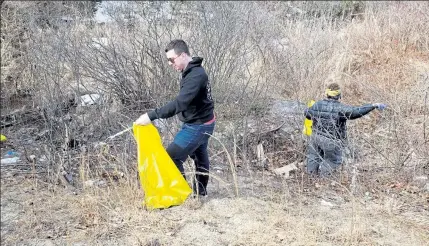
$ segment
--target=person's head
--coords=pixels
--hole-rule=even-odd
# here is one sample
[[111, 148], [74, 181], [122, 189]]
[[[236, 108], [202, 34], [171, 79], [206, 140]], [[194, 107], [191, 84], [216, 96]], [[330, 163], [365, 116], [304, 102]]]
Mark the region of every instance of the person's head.
[[192, 59], [190, 55], [189, 49], [185, 41], [178, 39], [177, 39], [170, 41], [170, 43], [166, 46], [165, 50], [166, 54], [169, 64], [173, 66], [173, 68], [177, 70], [178, 71], [182, 71], [186, 68], [188, 64]]
[[340, 86], [336, 83], [333, 83], [329, 84], [325, 92], [327, 97], [328, 98], [337, 100], [341, 98], [341, 91]]

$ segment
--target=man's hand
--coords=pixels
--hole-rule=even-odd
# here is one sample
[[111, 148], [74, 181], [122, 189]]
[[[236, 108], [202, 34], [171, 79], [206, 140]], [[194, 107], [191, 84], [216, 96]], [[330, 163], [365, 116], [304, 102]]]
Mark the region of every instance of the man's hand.
[[388, 106], [386, 104], [380, 103], [374, 103], [373, 106], [377, 108], [379, 110], [383, 110]]
[[134, 123], [138, 125], [147, 125], [151, 123], [151, 119], [150, 121], [148, 114], [146, 112], [145, 114], [141, 115]]

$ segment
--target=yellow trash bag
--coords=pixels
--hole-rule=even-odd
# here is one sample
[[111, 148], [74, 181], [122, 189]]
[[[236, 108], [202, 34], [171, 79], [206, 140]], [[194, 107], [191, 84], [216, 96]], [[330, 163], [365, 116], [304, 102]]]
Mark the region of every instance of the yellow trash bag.
[[6, 136], [5, 136], [1, 134], [0, 142], [3, 142], [7, 140]]
[[138, 157], [138, 167], [140, 182], [145, 194], [143, 205], [150, 209], [167, 208], [171, 206], [182, 204], [192, 192], [190, 187], [170, 157], [162, 145], [160, 136], [156, 128], [151, 124], [144, 126], [133, 124], [133, 130], [134, 136], [137, 143]]
[[[305, 118], [304, 122], [303, 133], [304, 134], [308, 136], [311, 136], [312, 132], [312, 122], [313, 124], [312, 120]], [[313, 100], [312, 100], [308, 102], [307, 106], [310, 107], [316, 102]]]

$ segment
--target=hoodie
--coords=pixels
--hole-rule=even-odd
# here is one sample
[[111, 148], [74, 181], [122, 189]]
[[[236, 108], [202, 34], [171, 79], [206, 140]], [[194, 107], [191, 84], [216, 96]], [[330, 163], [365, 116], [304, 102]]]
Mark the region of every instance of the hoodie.
[[194, 56], [192, 60], [182, 72], [182, 77], [180, 83], [180, 90], [178, 96], [172, 101], [171, 101], [164, 106], [149, 112], [148, 115], [151, 121], [161, 118], [169, 118], [179, 113], [179, 118], [182, 122], [190, 124], [203, 124], [213, 119], [214, 117], [214, 104], [211, 93], [211, 87], [210, 82], [204, 68], [201, 66], [203, 58]]

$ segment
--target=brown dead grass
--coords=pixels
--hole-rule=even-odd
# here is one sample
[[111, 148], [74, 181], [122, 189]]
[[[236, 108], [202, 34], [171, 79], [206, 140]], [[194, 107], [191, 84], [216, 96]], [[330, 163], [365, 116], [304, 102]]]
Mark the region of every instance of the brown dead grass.
[[[90, 188], [76, 195], [66, 190], [49, 191], [49, 186], [30, 179], [15, 177], [14, 179], [2, 178], [2, 245], [22, 244], [27, 245], [50, 245], [54, 244], [67, 245], [148, 245], [156, 241], [163, 245], [347, 245], [423, 245], [429, 238], [426, 232], [429, 227], [428, 213], [414, 212], [401, 213], [402, 204], [395, 199], [380, 199], [369, 201], [359, 199], [345, 200], [337, 193], [332, 191], [329, 184], [322, 184], [316, 197], [301, 192], [294, 198], [284, 192], [293, 188], [289, 187], [274, 191], [268, 187], [240, 177], [240, 188], [244, 193], [238, 198], [229, 196], [211, 185], [213, 197], [203, 203], [190, 198], [184, 205], [164, 210], [147, 211], [141, 207], [142, 193], [139, 188], [125, 183], [113, 185], [103, 188]], [[336, 205], [333, 207], [320, 204], [322, 199]], [[267, 176], [266, 181], [272, 181], [273, 177]], [[253, 194], [244, 192], [249, 192], [252, 185]], [[277, 199], [270, 199], [270, 194]]]

